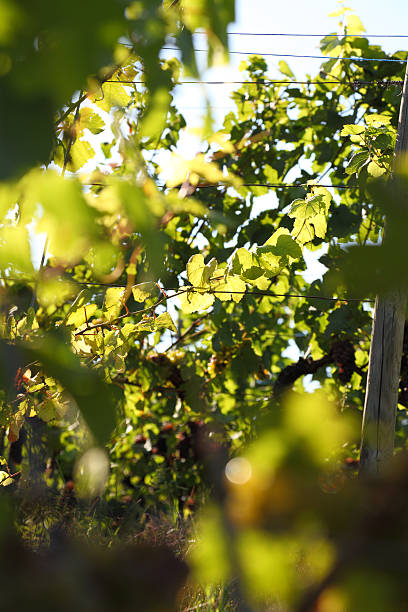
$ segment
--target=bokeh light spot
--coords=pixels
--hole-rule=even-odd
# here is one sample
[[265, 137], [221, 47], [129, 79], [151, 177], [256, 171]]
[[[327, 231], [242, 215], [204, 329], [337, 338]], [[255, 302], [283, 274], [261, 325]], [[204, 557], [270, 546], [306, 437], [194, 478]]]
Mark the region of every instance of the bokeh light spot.
[[242, 457], [237, 457], [230, 460], [227, 464], [225, 468], [225, 473], [226, 477], [231, 483], [235, 484], [242, 485], [249, 481], [252, 475], [252, 467], [249, 461]]

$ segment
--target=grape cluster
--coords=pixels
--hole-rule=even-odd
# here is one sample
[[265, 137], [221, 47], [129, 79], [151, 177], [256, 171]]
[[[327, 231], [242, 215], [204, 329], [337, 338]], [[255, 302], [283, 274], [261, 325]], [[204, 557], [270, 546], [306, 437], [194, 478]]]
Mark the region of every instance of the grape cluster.
[[219, 353], [212, 354], [208, 362], [207, 371], [211, 379], [213, 378], [222, 372], [227, 366], [231, 358], [231, 349], [224, 347]]
[[353, 344], [348, 340], [339, 340], [331, 347], [331, 356], [338, 366], [338, 377], [341, 383], [345, 384], [349, 382], [356, 366], [355, 357], [355, 350]]

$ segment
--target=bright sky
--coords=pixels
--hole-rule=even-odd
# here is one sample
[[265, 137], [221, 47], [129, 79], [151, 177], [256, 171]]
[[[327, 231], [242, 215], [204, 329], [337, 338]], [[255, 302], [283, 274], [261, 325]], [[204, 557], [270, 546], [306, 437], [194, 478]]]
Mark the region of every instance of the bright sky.
[[[341, 31], [339, 24], [340, 17], [329, 17], [328, 14], [340, 8], [342, 4], [333, 0], [291, 0], [287, 2], [274, 2], [270, 0], [236, 0], [236, 22], [229, 27], [230, 32], [268, 33], [303, 33], [322, 34]], [[374, 8], [379, 3], [374, 0], [353, 0], [344, 3], [360, 18], [368, 34], [408, 34], [408, 2], [404, 0], [390, 0]], [[282, 53], [310, 55], [321, 55], [318, 47], [319, 37], [230, 36], [230, 51], [247, 51], [255, 53]], [[203, 105], [198, 86], [182, 86], [178, 98], [178, 103], [189, 122], [197, 124], [202, 113], [199, 107]], [[280, 59], [286, 59], [298, 79], [308, 74], [315, 74], [320, 63], [319, 59], [277, 58], [269, 58], [270, 76], [277, 76], [277, 65]], [[214, 114], [219, 119], [231, 106], [228, 94], [234, 87], [215, 85], [206, 87], [215, 106]], [[231, 55], [231, 63], [228, 67], [215, 69], [207, 73], [206, 78], [221, 80], [238, 80], [243, 77], [237, 68], [246, 55]], [[389, 52], [407, 48], [408, 39], [371, 38], [371, 42], [379, 44]], [[203, 48], [203, 37], [196, 36], [196, 47]]]
[[[246, 51], [259, 54], [274, 53], [321, 56], [318, 44], [325, 33], [342, 32], [341, 21], [343, 17], [329, 17], [329, 14], [342, 7], [343, 3], [332, 0], [291, 0], [287, 2], [274, 2], [270, 0], [236, 0], [236, 22], [229, 27], [229, 32], [320, 34], [316, 37], [258, 36], [230, 35], [230, 51]], [[370, 35], [408, 35], [408, 2], [404, 0], [391, 0], [381, 4], [381, 8], [374, 8], [375, 0], [352, 0], [343, 4], [348, 7], [360, 18], [371, 43], [380, 45], [389, 52], [408, 48], [408, 38], [370, 38]], [[187, 127], [200, 125], [204, 110], [201, 86], [185, 85], [179, 87], [176, 100], [187, 121]], [[280, 60], [285, 59], [298, 79], [304, 79], [308, 73], [312, 78], [317, 72], [322, 60], [310, 58], [293, 58], [265, 57], [269, 67], [268, 76], [275, 78], [280, 77], [277, 67]], [[223, 118], [230, 108], [234, 106], [228, 95], [239, 85], [207, 85], [207, 91], [213, 106], [213, 115], [216, 120], [216, 126], [220, 126]], [[230, 58], [230, 65], [208, 71], [203, 77], [209, 80], [241, 80], [246, 77], [239, 70], [239, 63], [248, 56], [232, 54]], [[181, 141], [180, 150], [185, 157], [193, 157], [199, 150], [199, 142], [194, 138], [187, 135]], [[275, 201], [274, 193], [258, 198], [253, 214], [256, 215], [260, 210], [273, 206]], [[324, 270], [312, 261], [317, 259], [317, 254], [308, 261], [313, 270], [313, 275]], [[203, 48], [204, 37], [196, 35], [195, 48]]]

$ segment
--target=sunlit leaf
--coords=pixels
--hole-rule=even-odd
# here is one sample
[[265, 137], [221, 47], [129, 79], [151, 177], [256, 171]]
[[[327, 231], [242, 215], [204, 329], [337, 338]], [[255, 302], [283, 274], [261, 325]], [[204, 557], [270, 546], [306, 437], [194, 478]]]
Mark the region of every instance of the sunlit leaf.
[[155, 287], [154, 283], [150, 282], [144, 282], [146, 283], [141, 283], [132, 287], [132, 292], [134, 300], [141, 303], [150, 297], [151, 297]]
[[176, 333], [177, 329], [172, 319], [170, 313], [166, 312], [154, 318], [154, 329], [158, 330], [163, 329], [169, 329], [172, 331]]
[[178, 299], [180, 303], [181, 310], [186, 313], [198, 312], [206, 309], [213, 305], [215, 299], [214, 294], [210, 293], [202, 293], [198, 291], [190, 290], [184, 287], [180, 287], [180, 293]]
[[231, 299], [237, 303], [241, 301], [245, 292], [246, 288], [246, 284], [239, 276], [235, 275], [227, 275], [223, 280], [215, 281], [210, 285], [215, 294], [218, 299], [222, 301], [227, 301]]
[[279, 64], [279, 69], [281, 73], [291, 78], [295, 77], [294, 76], [294, 74], [288, 65], [284, 60], [280, 60], [278, 66]]
[[123, 297], [125, 293], [125, 288], [113, 287], [106, 290], [104, 305], [104, 313], [108, 320], [114, 319], [118, 316], [120, 311], [122, 307], [122, 303]]

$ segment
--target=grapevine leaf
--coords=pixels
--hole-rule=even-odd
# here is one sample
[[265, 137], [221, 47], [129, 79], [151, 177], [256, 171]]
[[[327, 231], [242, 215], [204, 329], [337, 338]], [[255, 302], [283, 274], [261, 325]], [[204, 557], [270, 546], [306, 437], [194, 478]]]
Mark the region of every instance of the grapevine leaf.
[[154, 329], [156, 330], [165, 329], [169, 329], [174, 332], [177, 332], [177, 329], [172, 319], [171, 315], [167, 312], [165, 312], [160, 315], [154, 319]]
[[197, 254], [192, 256], [189, 260], [187, 264], [187, 276], [190, 283], [195, 287], [205, 287], [209, 286], [209, 282], [212, 275], [216, 267], [217, 263], [215, 259], [211, 260], [207, 266], [204, 262], [204, 258], [201, 254]]
[[350, 175], [359, 172], [363, 166], [367, 164], [370, 158], [368, 151], [360, 151], [362, 152], [355, 153], [351, 159], [345, 170], [346, 174]]
[[203, 293], [196, 291], [188, 290], [188, 288], [182, 287], [180, 291], [185, 291], [178, 296], [180, 303], [181, 310], [187, 314], [197, 312], [201, 310], [205, 310], [211, 306], [214, 302], [214, 294], [205, 292]]
[[392, 117], [391, 115], [381, 114], [372, 113], [372, 114], [365, 116], [365, 121], [367, 125], [374, 128], [378, 128], [383, 126], [387, 126], [391, 123]]
[[153, 282], [144, 282], [146, 283], [141, 283], [132, 287], [132, 292], [134, 300], [141, 303], [150, 297], [151, 297], [153, 290], [155, 286]]
[[371, 161], [367, 166], [367, 171], [369, 175], [374, 177], [377, 178], [383, 175], [387, 172], [386, 168], [383, 167], [374, 161]]
[[279, 64], [279, 71], [283, 74], [291, 78], [295, 77], [294, 76], [294, 74], [288, 65], [284, 60], [280, 60], [278, 66]]
[[89, 321], [90, 317], [94, 314], [97, 309], [97, 304], [89, 304], [87, 305], [80, 305], [74, 310], [70, 313], [66, 320], [66, 325], [68, 326], [73, 325], [76, 329], [85, 323], [85, 322]]
[[[3, 342], [1, 347], [5, 357], [6, 353], [10, 362], [23, 364], [29, 362], [38, 361], [44, 369], [48, 376], [58, 380], [75, 401], [97, 443], [103, 445], [107, 443], [114, 428], [116, 420], [115, 409], [119, 402], [119, 389], [115, 386], [106, 384], [95, 370], [83, 366], [78, 358], [69, 348], [65, 338], [58, 334], [49, 333], [45, 340], [38, 340], [34, 343], [27, 343], [12, 346]], [[3, 377], [2, 383], [6, 382]]]
[[126, 289], [122, 288], [113, 287], [106, 290], [104, 308], [104, 316], [109, 320], [113, 320], [118, 316], [120, 311], [122, 307], [122, 300]]
[[119, 79], [115, 82], [107, 82], [102, 85], [100, 89], [97, 90], [93, 96], [91, 96], [91, 100], [102, 110], [109, 112], [113, 106], [123, 107], [127, 105], [130, 99], [130, 95], [126, 91], [119, 83]]
[[275, 247], [273, 252], [277, 255], [283, 258], [287, 258], [291, 260], [299, 259], [302, 255], [301, 249], [297, 242], [292, 238], [289, 231], [285, 228], [282, 227], [277, 229], [272, 236], [266, 241], [264, 246], [271, 246]]
[[346, 16], [346, 23], [347, 31], [352, 33], [352, 35], [355, 34], [359, 34], [364, 33], [365, 29], [361, 21], [358, 16], [352, 14]]
[[105, 128], [105, 123], [101, 117], [101, 116], [94, 112], [88, 107], [86, 107], [81, 109], [80, 113], [79, 126], [82, 130], [86, 128], [90, 130], [92, 134], [96, 135], [101, 133]]
[[240, 274], [251, 268], [253, 265], [253, 255], [247, 249], [243, 248], [239, 248], [234, 254], [232, 261], [232, 269], [235, 274]]
[[217, 298], [221, 301], [227, 301], [232, 300], [236, 302], [240, 302], [242, 298], [246, 288], [246, 283], [238, 276], [233, 274], [228, 276], [221, 281], [214, 282], [214, 287], [213, 289]]
[[260, 266], [265, 270], [272, 273], [273, 275], [278, 274], [281, 269], [281, 263], [282, 261], [280, 256], [275, 254], [274, 247], [270, 246], [264, 246], [258, 248], [256, 252], [259, 259]]
[[343, 136], [352, 135], [357, 135], [361, 134], [365, 132], [365, 127], [360, 125], [348, 124], [349, 125], [345, 125], [341, 131], [341, 135]]
[[325, 235], [327, 227], [326, 215], [329, 209], [331, 196], [327, 190], [319, 189], [320, 192], [304, 200], [296, 200], [292, 203], [292, 207], [289, 216], [295, 218], [292, 234], [299, 243], [304, 244], [313, 240], [315, 236], [323, 238]]
[[0, 486], [7, 486], [13, 483], [14, 481], [7, 472], [3, 471], [0, 471]]

